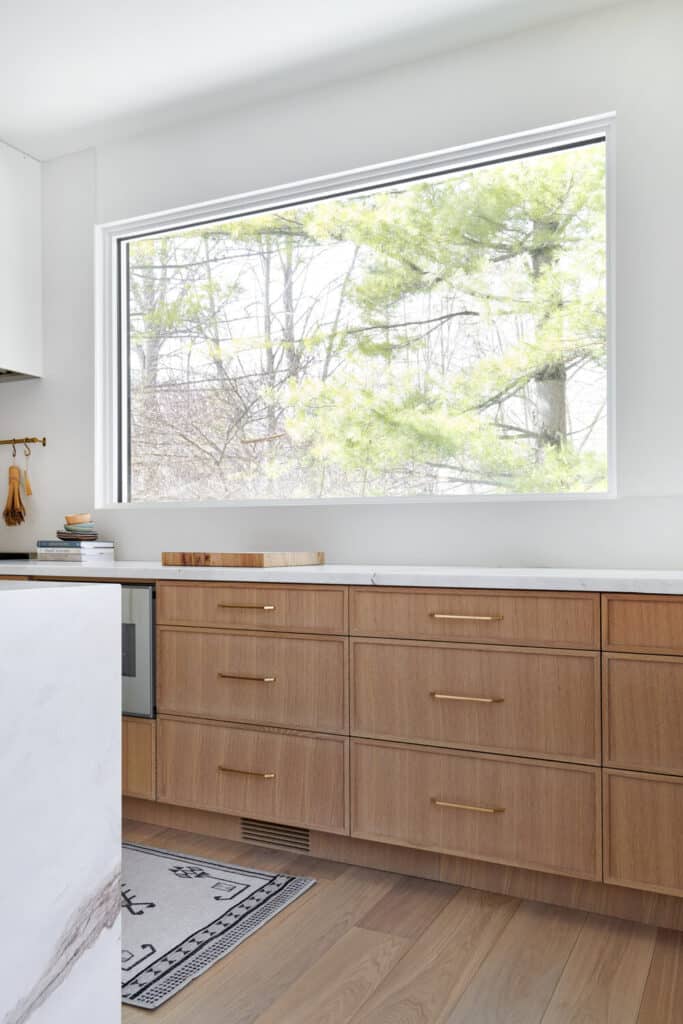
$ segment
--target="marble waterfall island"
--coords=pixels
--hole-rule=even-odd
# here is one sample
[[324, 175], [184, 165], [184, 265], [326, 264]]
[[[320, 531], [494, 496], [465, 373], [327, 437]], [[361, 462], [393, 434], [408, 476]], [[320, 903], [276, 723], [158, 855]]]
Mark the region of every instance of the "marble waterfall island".
[[0, 921], [2, 929], [2, 955], [0, 959], [0, 1024], [120, 1024], [120, 857], [121, 601], [119, 585], [0, 581], [0, 694], [0, 807], [3, 837], [0, 849]]

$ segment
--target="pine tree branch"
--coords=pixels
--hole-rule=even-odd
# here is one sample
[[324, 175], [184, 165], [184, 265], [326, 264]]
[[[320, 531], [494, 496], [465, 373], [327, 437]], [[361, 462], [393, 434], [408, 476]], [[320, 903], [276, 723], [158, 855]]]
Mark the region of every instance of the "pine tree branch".
[[369, 331], [384, 330], [413, 326], [423, 326], [429, 324], [443, 323], [455, 318], [465, 316], [480, 316], [479, 312], [472, 310], [465, 310], [446, 314], [435, 317], [417, 320], [413, 320], [391, 323], [372, 324], [356, 328], [349, 328], [344, 332], [347, 334], [354, 334], [365, 333]]

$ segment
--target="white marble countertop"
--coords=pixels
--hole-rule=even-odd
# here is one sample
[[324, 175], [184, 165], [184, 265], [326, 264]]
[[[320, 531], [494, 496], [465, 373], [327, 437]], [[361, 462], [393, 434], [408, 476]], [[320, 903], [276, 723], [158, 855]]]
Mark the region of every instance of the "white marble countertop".
[[336, 564], [290, 568], [256, 569], [165, 567], [150, 561], [122, 561], [92, 565], [72, 563], [15, 560], [0, 562], [0, 578], [18, 576], [71, 578], [75, 579], [223, 581], [393, 586], [630, 592], [638, 593], [683, 594], [683, 570], [532, 568], [499, 568], [444, 566], [359, 565]]
[[0, 848], [0, 916], [6, 936], [0, 961], [0, 1021], [7, 1024], [121, 1024], [120, 1006], [121, 712], [121, 599], [119, 586], [40, 581], [0, 581], [0, 640], [3, 652], [0, 732], [0, 793], [7, 840]]

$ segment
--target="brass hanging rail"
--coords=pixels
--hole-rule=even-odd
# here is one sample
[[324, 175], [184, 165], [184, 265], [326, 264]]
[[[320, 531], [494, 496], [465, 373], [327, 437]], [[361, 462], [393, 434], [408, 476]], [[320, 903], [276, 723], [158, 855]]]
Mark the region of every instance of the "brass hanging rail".
[[13, 446], [24, 444], [39, 444], [45, 447], [46, 445], [46, 437], [38, 438], [40, 437], [24, 437], [20, 438], [0, 439], [0, 445], [15, 445]]

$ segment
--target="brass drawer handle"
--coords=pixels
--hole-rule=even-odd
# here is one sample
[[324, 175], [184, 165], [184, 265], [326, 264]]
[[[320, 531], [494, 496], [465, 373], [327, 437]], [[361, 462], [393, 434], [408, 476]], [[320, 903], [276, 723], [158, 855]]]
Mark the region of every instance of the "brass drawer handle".
[[429, 612], [431, 618], [442, 620], [479, 621], [482, 622], [494, 622], [503, 621], [504, 615], [482, 615], [460, 614], [451, 614], [447, 613]]
[[458, 695], [436, 692], [431, 692], [430, 695], [434, 700], [456, 701], [471, 702], [486, 704], [495, 704], [504, 702], [504, 698], [478, 697], [474, 696]]
[[222, 773], [231, 774], [235, 774], [245, 776], [258, 778], [266, 780], [276, 779], [276, 772], [262, 772], [238, 769], [222, 766], [218, 766], [217, 771]]
[[505, 808], [499, 807], [490, 807], [464, 804], [460, 803], [444, 801], [432, 798], [432, 804], [439, 807], [465, 810], [488, 814], [496, 814], [505, 812]]
[[266, 683], [276, 683], [276, 677], [272, 676], [262, 677], [246, 675], [236, 675], [218, 672], [218, 677], [222, 679], [242, 681], [250, 681]]
[[263, 611], [272, 611], [276, 609], [274, 605], [239, 604], [225, 603], [218, 603], [217, 607], [221, 609], [239, 609]]

